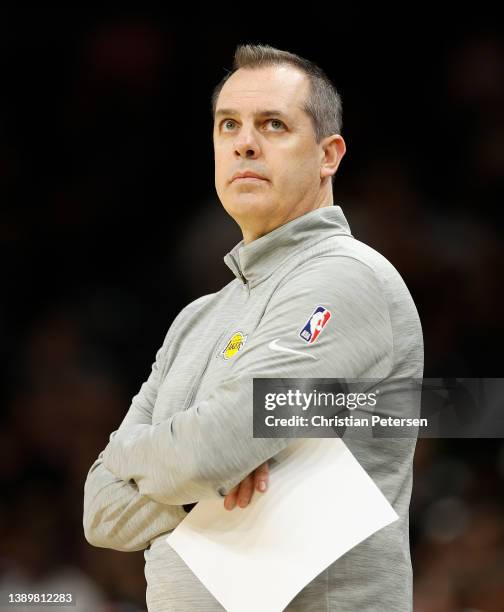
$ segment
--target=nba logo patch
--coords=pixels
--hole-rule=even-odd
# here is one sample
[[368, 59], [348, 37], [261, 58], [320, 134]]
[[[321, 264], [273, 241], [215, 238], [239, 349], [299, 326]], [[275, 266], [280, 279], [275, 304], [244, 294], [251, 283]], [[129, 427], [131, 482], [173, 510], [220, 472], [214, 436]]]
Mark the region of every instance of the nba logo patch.
[[314, 343], [331, 317], [331, 312], [322, 306], [317, 306], [317, 307], [312, 314], [300, 332], [299, 335], [304, 341], [310, 344]]

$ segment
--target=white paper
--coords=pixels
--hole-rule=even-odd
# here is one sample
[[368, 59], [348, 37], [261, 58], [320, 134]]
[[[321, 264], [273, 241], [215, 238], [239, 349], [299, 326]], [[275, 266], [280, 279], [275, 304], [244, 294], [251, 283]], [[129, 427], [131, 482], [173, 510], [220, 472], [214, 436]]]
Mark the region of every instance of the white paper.
[[298, 439], [273, 458], [270, 468], [269, 486], [266, 493], [255, 492], [249, 506], [228, 511], [223, 508], [223, 498], [200, 501], [166, 540], [205, 586], [228, 612], [281, 612], [298, 592], [334, 561], [375, 532], [399, 518], [390, 504], [341, 439]]

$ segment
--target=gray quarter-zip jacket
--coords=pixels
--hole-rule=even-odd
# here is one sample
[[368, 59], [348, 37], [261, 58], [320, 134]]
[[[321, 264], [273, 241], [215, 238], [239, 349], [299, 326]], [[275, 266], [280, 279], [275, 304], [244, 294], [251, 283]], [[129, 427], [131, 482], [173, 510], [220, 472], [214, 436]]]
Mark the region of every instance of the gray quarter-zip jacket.
[[[92, 545], [126, 551], [145, 549], [148, 610], [206, 611], [223, 609], [164, 540], [186, 515], [183, 505], [225, 494], [255, 468], [287, 446], [293, 439], [252, 437], [252, 378], [371, 378], [385, 381], [399, 377], [423, 377], [423, 339], [418, 313], [404, 281], [391, 263], [370, 247], [353, 238], [341, 207], [331, 205], [300, 216], [247, 245], [240, 241], [223, 259], [237, 277], [216, 293], [202, 296], [183, 309], [172, 323], [153, 364], [149, 378], [134, 397], [125, 418], [91, 468], [84, 487], [84, 532]], [[408, 519], [415, 439], [344, 439], [346, 444], [401, 517], [345, 554], [308, 584], [289, 604], [287, 611], [366, 611], [407, 612], [412, 610], [412, 580]], [[301, 334], [319, 305], [331, 313], [329, 320], [312, 335]], [[271, 349], [270, 342], [285, 348], [290, 352]]]

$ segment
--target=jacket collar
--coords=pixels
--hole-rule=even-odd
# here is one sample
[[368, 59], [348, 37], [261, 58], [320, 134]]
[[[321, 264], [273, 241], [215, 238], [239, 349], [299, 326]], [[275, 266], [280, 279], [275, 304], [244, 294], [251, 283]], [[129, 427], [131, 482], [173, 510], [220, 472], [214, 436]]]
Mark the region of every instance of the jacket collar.
[[224, 261], [241, 283], [246, 284], [251, 288], [271, 275], [277, 267], [292, 255], [297, 254], [330, 236], [337, 235], [351, 235], [349, 225], [340, 206], [333, 205], [314, 210], [292, 220], [246, 245], [242, 240], [231, 249], [224, 257]]

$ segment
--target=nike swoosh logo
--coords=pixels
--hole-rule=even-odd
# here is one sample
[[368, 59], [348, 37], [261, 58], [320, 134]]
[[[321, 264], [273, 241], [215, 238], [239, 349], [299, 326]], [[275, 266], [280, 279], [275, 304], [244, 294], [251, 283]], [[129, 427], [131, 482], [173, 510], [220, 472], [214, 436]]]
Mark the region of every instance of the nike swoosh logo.
[[310, 358], [317, 359], [314, 355], [307, 352], [303, 352], [292, 349], [282, 346], [278, 344], [279, 337], [268, 344], [268, 348], [275, 351], [292, 353], [310, 357]]

